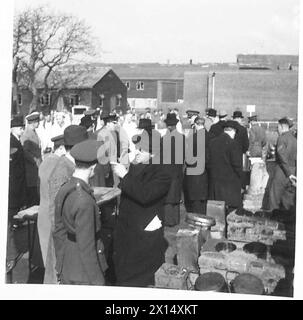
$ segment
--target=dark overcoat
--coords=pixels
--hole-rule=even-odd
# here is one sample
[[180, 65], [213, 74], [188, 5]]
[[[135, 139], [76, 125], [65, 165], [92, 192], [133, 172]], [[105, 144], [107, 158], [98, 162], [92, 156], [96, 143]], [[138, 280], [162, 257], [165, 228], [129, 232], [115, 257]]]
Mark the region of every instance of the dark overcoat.
[[211, 139], [217, 137], [224, 132], [223, 124], [226, 122], [221, 120], [216, 123], [212, 124], [209, 131], [209, 138]]
[[243, 154], [247, 152], [249, 147], [249, 142], [248, 133], [247, 129], [243, 126], [239, 124], [237, 126], [237, 131], [234, 139], [238, 144], [240, 148], [240, 149]]
[[121, 180], [120, 187], [122, 191], [119, 215], [114, 238], [114, 262], [117, 281], [117, 285], [124, 286], [132, 286], [145, 287], [154, 283], [154, 274], [164, 262], [165, 258], [165, 251], [167, 248], [167, 243], [164, 237], [163, 227], [153, 231], [146, 231], [144, 230], [156, 216], [163, 222], [164, 210], [163, 210], [165, 198], [169, 189], [171, 181], [171, 177], [165, 170], [162, 165], [152, 164], [131, 164], [127, 175]]
[[39, 184], [38, 168], [42, 161], [41, 148], [41, 143], [37, 133], [33, 130], [28, 127], [26, 129], [21, 137], [21, 142], [23, 146], [25, 160], [26, 178], [27, 187], [37, 187]]
[[19, 140], [15, 136], [11, 134], [10, 137], [10, 148], [15, 148], [18, 150], [10, 156], [11, 158], [9, 170], [9, 200], [8, 205], [9, 209], [14, 209], [18, 210], [25, 204], [26, 192], [26, 186], [25, 165], [25, 161], [24, 157], [23, 148]]
[[[191, 175], [187, 174], [187, 168], [194, 167], [196, 164], [186, 164], [186, 168], [184, 180], [184, 191], [188, 200], [208, 200], [208, 174], [206, 168], [208, 164], [209, 150], [209, 133], [204, 129], [200, 129], [204, 131], [205, 142], [204, 145], [205, 149], [204, 153], [205, 161], [204, 172], [200, 174], [196, 175]], [[197, 132], [194, 132], [192, 137], [188, 137], [187, 142], [187, 152], [192, 152], [195, 157], [197, 154]]]
[[55, 209], [56, 211], [55, 218], [61, 215], [64, 228], [67, 234], [67, 238], [63, 245], [63, 249], [55, 253], [62, 256], [57, 259], [61, 262], [60, 271], [60, 276], [64, 284], [105, 285], [105, 280], [103, 274], [107, 267], [104, 255], [104, 248], [100, 236], [100, 220], [98, 207], [92, 191], [87, 183], [80, 179], [72, 177], [67, 183], [62, 186], [57, 195], [55, 201]]
[[228, 134], [222, 133], [220, 136], [212, 140], [209, 147], [209, 184], [209, 199], [214, 200], [225, 201], [226, 205], [233, 207], [239, 207], [242, 205], [241, 190], [242, 157], [242, 154], [237, 145], [236, 141], [231, 138]]

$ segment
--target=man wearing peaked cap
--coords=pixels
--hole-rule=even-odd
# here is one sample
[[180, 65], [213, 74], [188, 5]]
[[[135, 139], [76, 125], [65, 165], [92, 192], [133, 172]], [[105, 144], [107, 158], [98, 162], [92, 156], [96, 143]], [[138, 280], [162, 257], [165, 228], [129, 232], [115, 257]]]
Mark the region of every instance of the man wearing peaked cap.
[[97, 152], [102, 142], [98, 142], [93, 140], [86, 140], [75, 145], [71, 150], [71, 154], [75, 160], [75, 170], [70, 180], [60, 188], [55, 200], [55, 225], [57, 217], [62, 217], [62, 227], [66, 237], [59, 251], [55, 246], [57, 261], [57, 269], [61, 284], [90, 285], [105, 285], [105, 281], [104, 272], [108, 269], [104, 253], [104, 247], [101, 238], [101, 227], [98, 207], [92, 191], [89, 186], [88, 182], [93, 173], [97, 160]]
[[[84, 127], [76, 125], [71, 125], [65, 128], [63, 136], [65, 149], [66, 151], [65, 155], [61, 156], [55, 166], [50, 176], [49, 181], [51, 187], [50, 194], [50, 199], [53, 204], [56, 196], [60, 187], [70, 179], [75, 169], [75, 161], [73, 157], [70, 153], [71, 150], [74, 145], [88, 139], [88, 135], [87, 131]], [[57, 248], [57, 252], [61, 249], [67, 235], [63, 231], [62, 223], [61, 217], [53, 217], [51, 221], [56, 221], [52, 227], [53, 231], [53, 237], [50, 237], [49, 251], [53, 254], [48, 255], [46, 260], [45, 271], [44, 283], [57, 283], [55, 265], [60, 262], [56, 261], [54, 248]]]
[[40, 116], [39, 112], [34, 112], [26, 116], [26, 118], [25, 119], [29, 122], [27, 123], [39, 122], [40, 120]]
[[40, 116], [38, 112], [34, 112], [26, 117], [28, 123], [24, 132], [21, 138], [21, 142], [23, 146], [25, 161], [26, 180], [27, 188], [27, 206], [39, 205], [39, 195], [38, 186], [39, 182], [38, 173], [38, 168], [42, 161], [41, 141], [36, 131], [39, 125], [39, 118]]
[[[55, 185], [53, 185], [53, 172], [60, 159], [66, 152], [64, 145], [64, 137], [62, 134], [51, 139], [54, 145], [53, 152], [48, 155], [42, 162], [39, 168], [40, 190], [40, 200], [37, 223], [37, 227], [39, 236], [40, 245], [44, 266], [46, 266], [47, 261], [47, 255], [49, 251], [49, 246], [51, 234], [51, 230], [53, 229], [54, 209], [54, 201], [55, 197], [54, 192]], [[49, 275], [48, 270], [46, 273], [46, 277]]]

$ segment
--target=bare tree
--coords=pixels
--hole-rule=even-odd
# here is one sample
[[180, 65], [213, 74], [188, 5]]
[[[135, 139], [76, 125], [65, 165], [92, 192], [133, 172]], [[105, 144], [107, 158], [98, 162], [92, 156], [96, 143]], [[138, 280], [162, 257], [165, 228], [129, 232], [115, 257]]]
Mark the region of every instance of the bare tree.
[[91, 31], [90, 27], [86, 25], [84, 21], [74, 16], [53, 12], [47, 7], [43, 6], [32, 9], [28, 9], [17, 15], [15, 22], [15, 30], [20, 32], [14, 33], [14, 55], [16, 50], [17, 51], [15, 68], [19, 70], [20, 78], [26, 84], [33, 94], [33, 98], [30, 107], [30, 111], [37, 109], [39, 102], [38, 87], [43, 85], [45, 94], [48, 92], [49, 82], [49, 76], [59, 68], [77, 59], [83, 59], [87, 56], [93, 56], [95, 52], [94, 40], [91, 35]]

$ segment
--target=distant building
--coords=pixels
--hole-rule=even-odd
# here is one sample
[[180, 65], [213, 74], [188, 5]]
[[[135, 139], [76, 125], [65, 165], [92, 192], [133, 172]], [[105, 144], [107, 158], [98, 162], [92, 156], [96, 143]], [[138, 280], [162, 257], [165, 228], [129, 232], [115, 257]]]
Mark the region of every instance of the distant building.
[[283, 70], [298, 70], [299, 60], [299, 55], [272, 55], [250, 54], [240, 54], [236, 56], [239, 69], [260, 69]]
[[[69, 110], [76, 105], [85, 105], [95, 109], [98, 108], [110, 111], [114, 109], [125, 111], [127, 106], [127, 89], [124, 84], [112, 69], [103, 67], [97, 69], [77, 71], [73, 68], [64, 70], [60, 72], [60, 77], [54, 75], [50, 80], [49, 88], [46, 94], [44, 89], [42, 79], [38, 80], [39, 110], [55, 110], [63, 107]], [[18, 92], [18, 108], [22, 114], [27, 114], [32, 100], [32, 95], [30, 91], [24, 87], [19, 87]], [[59, 107], [58, 104], [64, 105]]]

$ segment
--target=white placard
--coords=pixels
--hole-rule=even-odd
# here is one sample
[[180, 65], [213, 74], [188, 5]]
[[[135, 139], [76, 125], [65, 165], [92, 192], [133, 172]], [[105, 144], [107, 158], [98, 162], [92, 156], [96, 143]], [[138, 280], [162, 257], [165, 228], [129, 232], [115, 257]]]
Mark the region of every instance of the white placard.
[[257, 106], [253, 105], [247, 105], [247, 112], [251, 113], [255, 112], [255, 107]]

